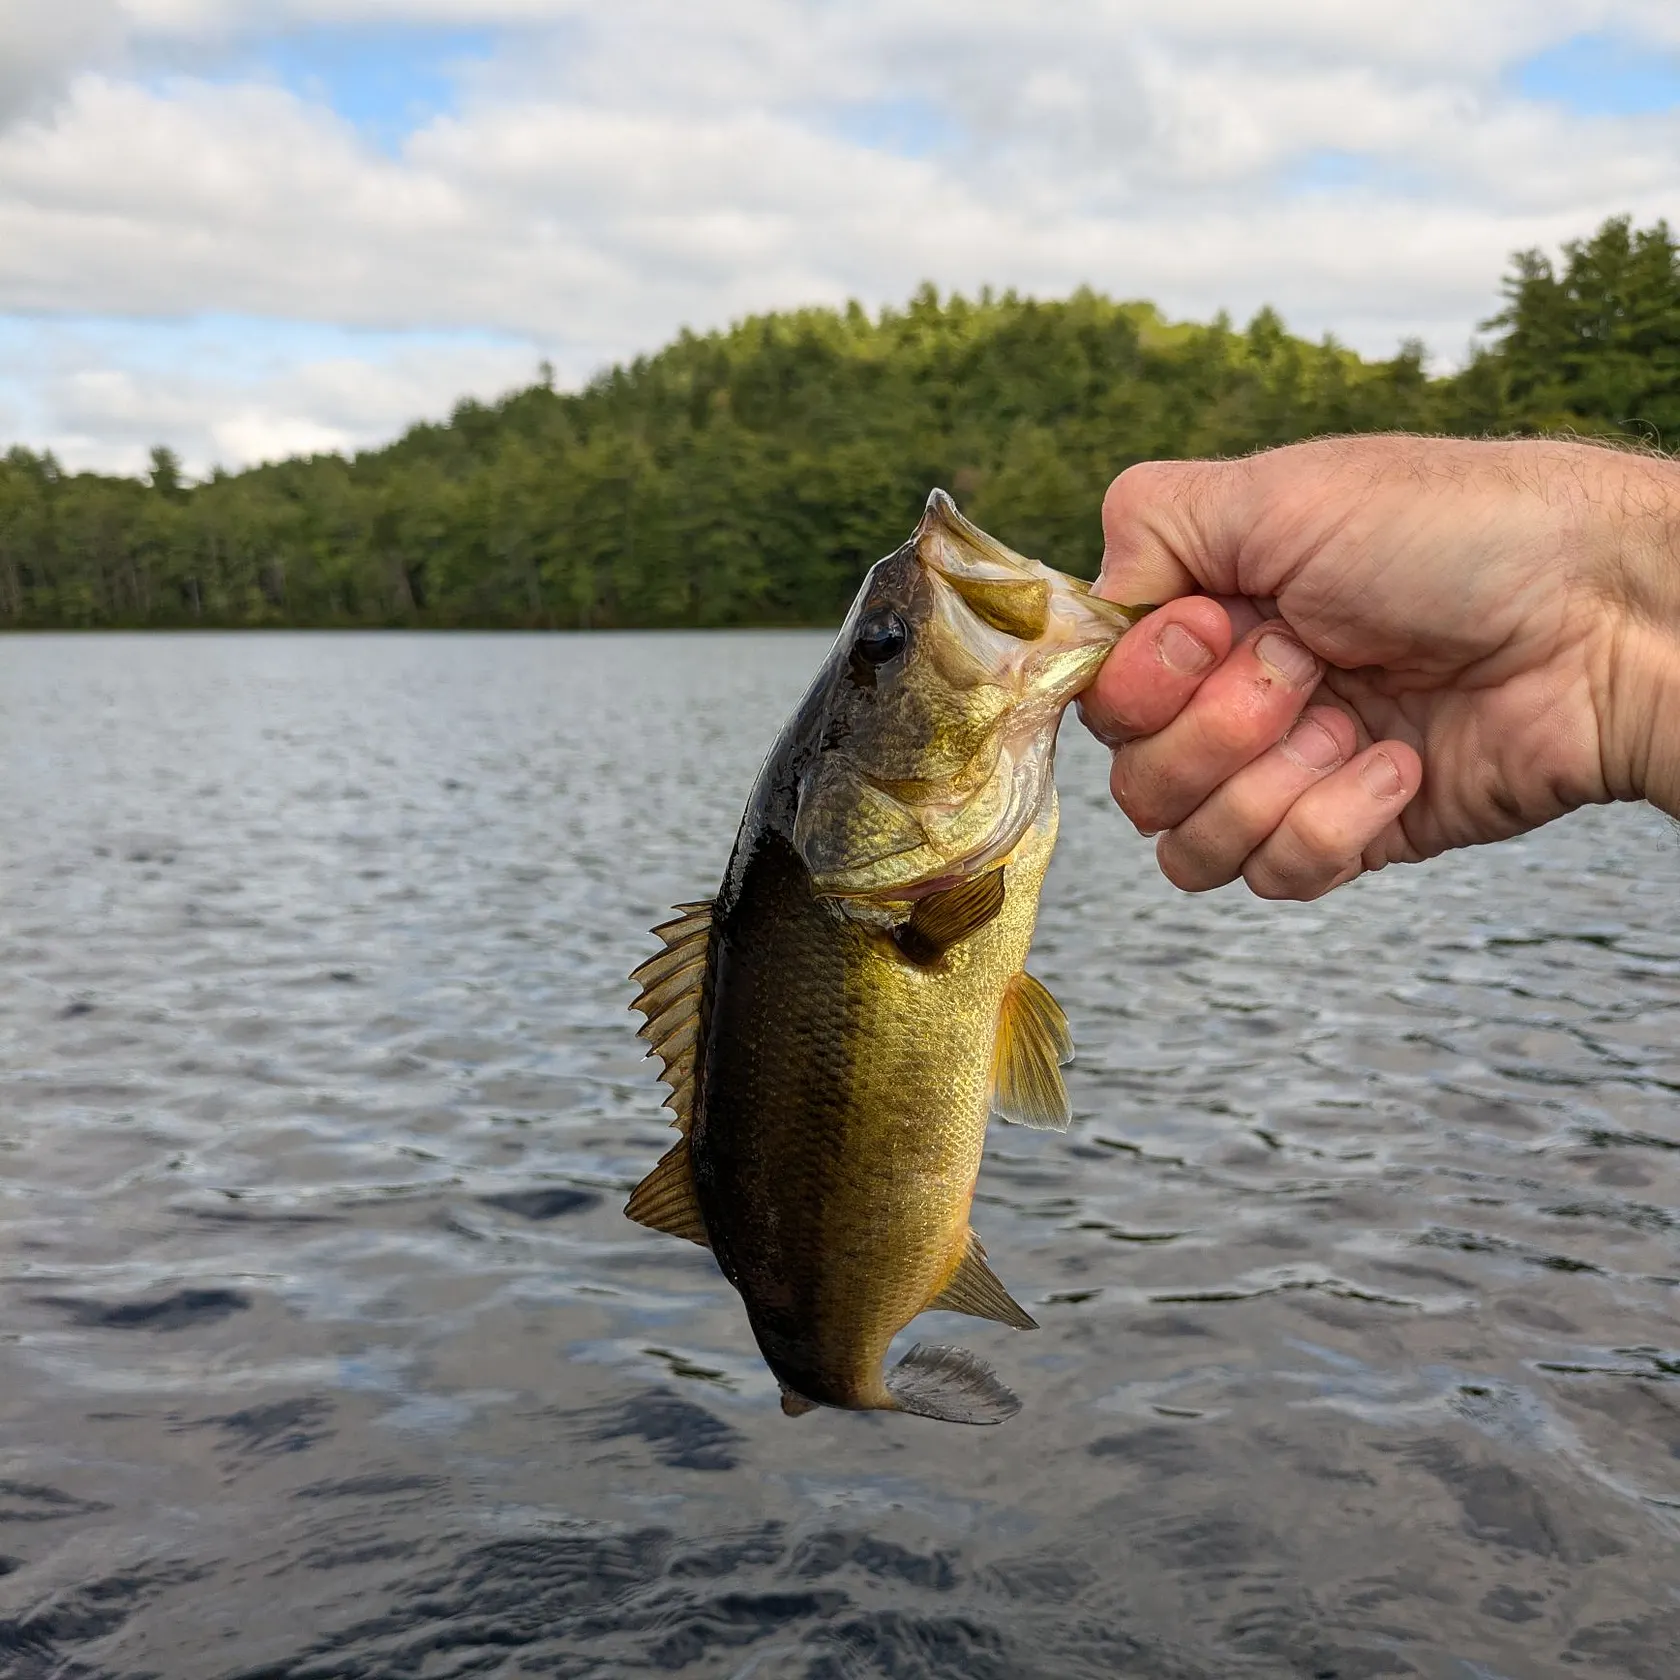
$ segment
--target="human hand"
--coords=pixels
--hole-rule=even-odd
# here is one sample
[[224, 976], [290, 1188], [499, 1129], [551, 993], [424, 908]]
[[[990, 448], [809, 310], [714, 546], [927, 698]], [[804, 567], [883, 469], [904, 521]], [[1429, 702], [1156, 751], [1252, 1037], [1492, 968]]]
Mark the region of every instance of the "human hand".
[[1156, 842], [1162, 872], [1187, 891], [1244, 879], [1261, 897], [1313, 899], [1363, 872], [1525, 832], [1585, 803], [1647, 797], [1680, 815], [1680, 466], [1588, 445], [1534, 441], [1494, 443], [1384, 436], [1294, 445], [1238, 461], [1146, 463], [1117, 478], [1104, 501], [1105, 560], [1096, 592], [1114, 601], [1167, 603], [1124, 636], [1080, 704], [1088, 726], [1114, 750], [1111, 789], [1123, 811]]

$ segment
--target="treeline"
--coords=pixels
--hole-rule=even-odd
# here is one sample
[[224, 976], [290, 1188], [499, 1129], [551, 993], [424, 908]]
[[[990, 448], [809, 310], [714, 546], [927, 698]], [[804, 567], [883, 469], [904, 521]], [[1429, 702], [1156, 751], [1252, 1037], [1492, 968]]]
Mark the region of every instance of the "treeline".
[[463, 401], [446, 424], [418, 424], [390, 446], [355, 456], [294, 459], [188, 485], [168, 450], [155, 450], [149, 481], [62, 471], [51, 457], [15, 447], [0, 463], [0, 626], [658, 626], [829, 622], [838, 617], [865, 567], [905, 537], [931, 484], [945, 484], [980, 523], [1024, 550], [1089, 574], [1098, 558], [1097, 504], [1115, 472], [1144, 458], [1234, 453], [1320, 434], [1396, 429], [1470, 435], [1570, 431], [1668, 443], [1680, 438], [1680, 253], [1665, 223], [1637, 231], [1625, 217], [1564, 248], [1561, 264], [1533, 251], [1515, 257], [1489, 343], [1455, 376], [1429, 378], [1417, 344], [1382, 362], [1292, 336], [1268, 309], [1243, 327], [1168, 323], [1149, 303], [1117, 303], [1086, 290], [1057, 303], [983, 293], [977, 301], [924, 289], [903, 310], [804, 310], [749, 319], [727, 332], [689, 335], [568, 395], [544, 380], [491, 405]]

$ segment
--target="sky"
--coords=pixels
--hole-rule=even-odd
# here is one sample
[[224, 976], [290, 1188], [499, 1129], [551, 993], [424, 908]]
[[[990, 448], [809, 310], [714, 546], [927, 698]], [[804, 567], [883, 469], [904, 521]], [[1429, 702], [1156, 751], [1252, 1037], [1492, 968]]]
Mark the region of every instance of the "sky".
[[69, 467], [139, 472], [153, 444], [172, 446], [194, 474], [297, 453], [376, 446], [415, 420], [531, 382], [546, 359], [566, 386], [691, 328], [703, 332], [763, 309], [859, 299], [870, 309], [905, 300], [919, 284], [1060, 296], [1083, 284], [1193, 319], [1275, 305], [1294, 330], [1383, 356], [1417, 336], [1438, 368], [1459, 364], [1498, 299], [1510, 252], [1586, 235], [1610, 214], [1680, 218], [1680, 4], [1669, 0], [0, 0], [0, 443], [51, 449]]

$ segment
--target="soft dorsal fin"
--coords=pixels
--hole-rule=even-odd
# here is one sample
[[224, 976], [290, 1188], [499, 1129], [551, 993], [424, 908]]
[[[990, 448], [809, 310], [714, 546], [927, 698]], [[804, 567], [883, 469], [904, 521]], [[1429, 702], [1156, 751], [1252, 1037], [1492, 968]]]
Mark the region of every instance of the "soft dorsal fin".
[[1065, 1130], [1071, 1121], [1071, 1108], [1059, 1068], [1073, 1058], [1073, 1046], [1064, 1013], [1049, 992], [1034, 978], [1022, 971], [1009, 982], [1001, 1008], [993, 1056], [992, 1111], [1007, 1121], [1039, 1129]]
[[624, 1210], [630, 1219], [647, 1227], [709, 1247], [709, 1240], [701, 1214], [694, 1186], [688, 1140], [685, 1134], [666, 1154], [634, 1190]]
[[637, 967], [630, 977], [642, 987], [631, 1007], [648, 1017], [638, 1034], [650, 1043], [650, 1054], [659, 1054], [663, 1063], [662, 1080], [672, 1088], [665, 1106], [673, 1112], [674, 1124], [686, 1134], [691, 1121], [698, 1035], [705, 989], [711, 924], [711, 904], [700, 902], [677, 906], [678, 916], [654, 929], [666, 948]]
[[967, 1236], [967, 1246], [963, 1257], [952, 1276], [941, 1291], [928, 1305], [928, 1309], [960, 1312], [1023, 1329], [1037, 1328], [1036, 1321], [1013, 1299], [987, 1263], [983, 1248], [971, 1229]]
[[990, 922], [1002, 909], [1005, 895], [1004, 870], [1002, 865], [990, 872], [919, 900], [908, 920], [895, 930], [895, 941], [903, 954], [921, 967], [937, 961], [946, 951]]

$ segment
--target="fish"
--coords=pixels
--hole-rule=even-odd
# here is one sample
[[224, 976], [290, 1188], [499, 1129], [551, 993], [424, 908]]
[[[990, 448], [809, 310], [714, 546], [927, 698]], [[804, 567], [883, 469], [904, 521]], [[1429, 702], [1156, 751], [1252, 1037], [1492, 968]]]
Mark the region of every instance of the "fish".
[[1037, 1326], [993, 1271], [969, 1219], [989, 1118], [1065, 1131], [1072, 1116], [1061, 1070], [1074, 1052], [1064, 1012], [1025, 965], [1058, 825], [1053, 756], [1061, 714], [1143, 609], [1105, 602], [1083, 582], [1015, 552], [966, 519], [946, 492], [934, 489], [910, 539], [868, 572], [826, 660], [761, 766], [717, 895], [685, 904], [655, 930], [663, 947], [633, 971], [649, 1054], [660, 1057], [678, 1139], [636, 1188], [624, 1210], [633, 1222], [707, 1247], [735, 1290], [790, 1417], [821, 1407], [893, 1411], [962, 1424], [999, 1424], [1021, 1403], [988, 1366], [962, 1348], [917, 1345], [888, 1370], [889, 1343], [923, 1310], [957, 1311], [1027, 1330]]

